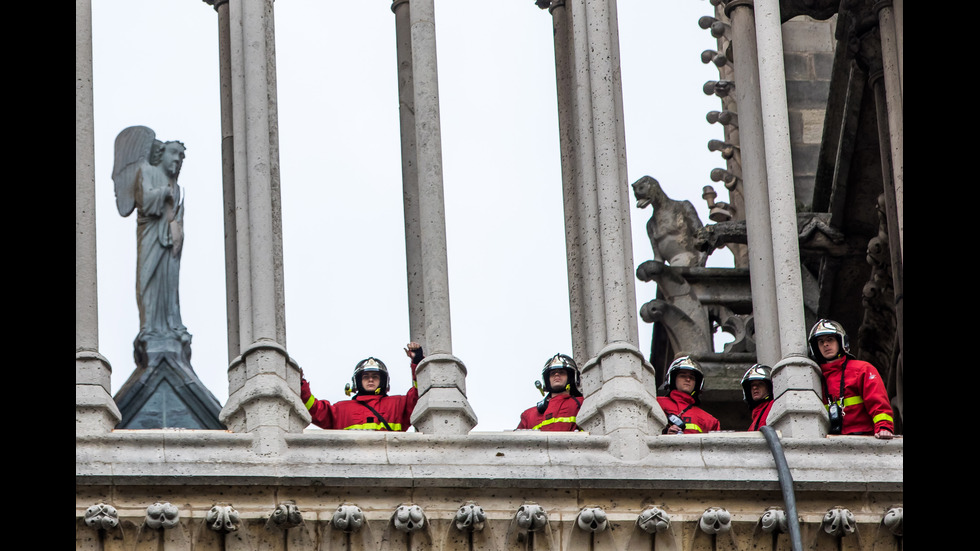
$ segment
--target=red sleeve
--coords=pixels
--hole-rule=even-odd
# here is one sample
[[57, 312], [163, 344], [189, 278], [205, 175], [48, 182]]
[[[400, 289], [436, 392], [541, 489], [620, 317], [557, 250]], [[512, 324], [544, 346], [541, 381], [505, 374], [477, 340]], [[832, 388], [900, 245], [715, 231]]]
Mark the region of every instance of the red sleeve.
[[329, 401], [316, 399], [311, 393], [308, 381], [301, 379], [301, 399], [311, 415], [313, 424], [325, 429], [333, 429], [333, 409]]
[[407, 421], [405, 424], [405, 431], [408, 428], [412, 414], [419, 399], [417, 387], [416, 372], [417, 366], [415, 363], [411, 363], [410, 367], [412, 376], [412, 386], [406, 394], [405, 396], [404, 417]]
[[526, 430], [532, 428], [531, 420], [529, 417], [529, 413], [535, 408], [531, 408], [522, 413], [521, 415], [519, 424], [515, 430]]
[[884, 428], [894, 433], [894, 425], [890, 403], [885, 386], [878, 371], [869, 363], [864, 375], [863, 386], [863, 399], [864, 405], [874, 424], [875, 434]]

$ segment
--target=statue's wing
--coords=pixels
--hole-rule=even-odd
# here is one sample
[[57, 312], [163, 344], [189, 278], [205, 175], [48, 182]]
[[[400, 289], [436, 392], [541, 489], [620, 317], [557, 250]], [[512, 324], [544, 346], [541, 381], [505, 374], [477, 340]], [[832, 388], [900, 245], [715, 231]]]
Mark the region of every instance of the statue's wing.
[[127, 216], [135, 209], [136, 176], [142, 162], [149, 159], [155, 136], [154, 130], [144, 126], [134, 126], [123, 129], [118, 135], [115, 141], [115, 156], [112, 176], [114, 184], [117, 207], [122, 216]]

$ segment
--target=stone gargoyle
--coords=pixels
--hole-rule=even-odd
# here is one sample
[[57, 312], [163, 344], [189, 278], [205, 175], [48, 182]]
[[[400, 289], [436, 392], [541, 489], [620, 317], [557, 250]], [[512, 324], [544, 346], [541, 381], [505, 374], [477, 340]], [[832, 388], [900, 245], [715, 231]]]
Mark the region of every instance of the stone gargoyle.
[[644, 208], [650, 204], [653, 208], [653, 213], [646, 226], [654, 254], [654, 260], [666, 263], [674, 267], [685, 266], [704, 267], [708, 254], [699, 250], [695, 241], [695, 235], [703, 226], [692, 203], [686, 200], [680, 201], [671, 199], [665, 194], [657, 180], [649, 176], [644, 176], [632, 184], [637, 208]]

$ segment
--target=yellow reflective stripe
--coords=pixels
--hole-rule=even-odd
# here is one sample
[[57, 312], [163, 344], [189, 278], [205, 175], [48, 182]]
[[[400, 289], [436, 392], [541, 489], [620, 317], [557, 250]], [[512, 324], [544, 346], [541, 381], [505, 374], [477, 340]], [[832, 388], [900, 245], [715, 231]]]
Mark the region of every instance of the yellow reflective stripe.
[[693, 423], [686, 423], [685, 425], [685, 429], [695, 430], [698, 432], [703, 432], [701, 428], [697, 425]]
[[316, 400], [314, 396], [312, 394], [308, 399], [305, 404], [305, 406], [308, 410], [311, 409], [314, 404]]
[[[855, 396], [853, 397], [849, 397], [845, 398], [842, 402], [842, 406], [846, 407], [854, 405], [863, 404], [863, 398], [859, 396]], [[829, 409], [829, 404], [824, 404], [825, 409]]]
[[562, 417], [549, 419], [542, 422], [532, 428], [532, 430], [538, 430], [542, 427], [548, 425], [558, 422], [576, 423], [576, 417], [572, 417]]
[[[344, 428], [343, 430], [388, 430], [383, 424], [375, 423], [365, 423], [363, 424], [358, 424], [349, 426]], [[397, 423], [389, 423], [389, 425], [393, 431], [401, 431], [401, 424]]]
[[877, 424], [877, 423], [881, 421], [886, 420], [890, 422], [894, 422], [892, 416], [886, 413], [882, 413], [873, 417], [873, 422]]

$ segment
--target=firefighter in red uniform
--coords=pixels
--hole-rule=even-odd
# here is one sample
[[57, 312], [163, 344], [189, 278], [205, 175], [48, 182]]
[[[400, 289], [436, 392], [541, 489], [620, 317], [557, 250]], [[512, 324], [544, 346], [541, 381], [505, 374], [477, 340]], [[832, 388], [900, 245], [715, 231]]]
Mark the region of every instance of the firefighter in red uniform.
[[699, 364], [689, 356], [681, 356], [673, 361], [669, 367], [666, 378], [666, 386], [669, 390], [668, 395], [656, 398], [667, 417], [669, 422], [663, 434], [697, 434], [720, 430], [720, 424], [718, 420], [699, 407], [699, 397], [703, 389], [704, 376]]
[[573, 431], [580, 430], [576, 423], [576, 416], [582, 404], [582, 394], [579, 389], [580, 383], [580, 373], [572, 358], [563, 354], [557, 354], [547, 361], [542, 371], [542, 381], [535, 383], [543, 395], [547, 389], [547, 394], [536, 406], [529, 408], [522, 413], [517, 430], [525, 429], [547, 431]]
[[311, 415], [313, 424], [325, 429], [352, 430], [407, 431], [411, 421], [411, 415], [419, 398], [416, 386], [416, 368], [424, 357], [421, 345], [412, 341], [405, 349], [406, 355], [412, 359], [411, 368], [413, 387], [403, 396], [388, 396], [390, 388], [388, 372], [384, 363], [372, 356], [356, 364], [351, 383], [346, 384], [345, 392], [348, 396], [356, 390], [355, 398], [332, 404], [326, 400], [319, 400], [312, 396], [309, 385], [305, 378], [301, 379], [301, 397]]
[[767, 424], [767, 417], [773, 404], [773, 388], [771, 378], [771, 367], [760, 364], [755, 364], [745, 372], [741, 381], [743, 393], [743, 399], [750, 409], [752, 419], [748, 431], [756, 431]]
[[820, 319], [811, 330], [808, 339], [809, 349], [812, 357], [821, 367], [824, 385], [823, 393], [830, 420], [830, 434], [874, 435], [878, 439], [891, 439], [894, 435], [892, 411], [885, 386], [876, 368], [869, 363], [855, 359], [849, 352], [849, 339], [842, 325], [832, 320]]

